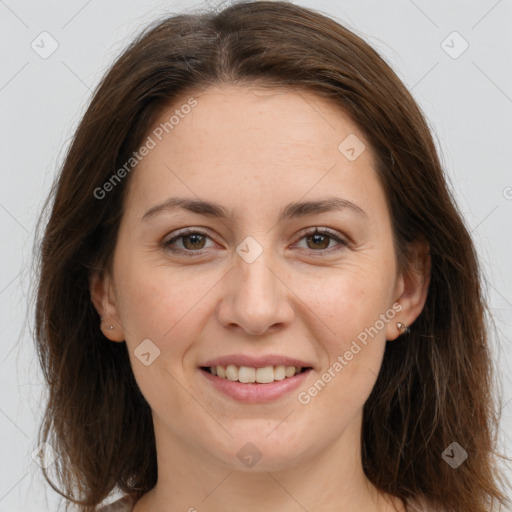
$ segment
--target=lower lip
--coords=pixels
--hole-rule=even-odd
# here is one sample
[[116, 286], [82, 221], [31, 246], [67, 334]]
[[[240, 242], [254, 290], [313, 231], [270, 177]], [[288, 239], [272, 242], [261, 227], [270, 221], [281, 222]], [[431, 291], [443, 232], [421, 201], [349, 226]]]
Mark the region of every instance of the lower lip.
[[201, 374], [220, 392], [240, 402], [253, 403], [263, 403], [275, 400], [289, 393], [299, 387], [311, 372], [311, 368], [294, 376], [286, 378], [282, 380], [264, 384], [254, 383], [241, 383], [237, 381], [231, 381], [214, 375], [207, 371], [200, 369]]

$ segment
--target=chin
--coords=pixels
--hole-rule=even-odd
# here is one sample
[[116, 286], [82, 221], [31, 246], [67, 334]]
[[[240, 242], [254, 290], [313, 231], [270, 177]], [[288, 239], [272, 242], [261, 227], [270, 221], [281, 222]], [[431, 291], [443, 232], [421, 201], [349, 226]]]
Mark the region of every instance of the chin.
[[[225, 464], [232, 470], [249, 472], [280, 471], [290, 469], [302, 463], [313, 446], [319, 446], [312, 438], [308, 444], [308, 439], [301, 439], [296, 430], [291, 433], [291, 427], [278, 433], [282, 426], [276, 421], [270, 429], [266, 420], [264, 429], [253, 424], [253, 428], [239, 429], [232, 438], [226, 435], [223, 440], [216, 443], [215, 448], [210, 445], [210, 453]], [[234, 434], [229, 428], [230, 433]]]

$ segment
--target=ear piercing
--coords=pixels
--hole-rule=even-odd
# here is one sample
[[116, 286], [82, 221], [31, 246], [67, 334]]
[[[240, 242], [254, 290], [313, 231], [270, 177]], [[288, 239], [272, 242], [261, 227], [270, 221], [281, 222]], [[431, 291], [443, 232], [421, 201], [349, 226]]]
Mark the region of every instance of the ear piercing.
[[399, 322], [396, 323], [398, 329], [400, 332], [400, 334], [409, 333], [410, 331], [409, 327], [403, 323]]
[[[114, 330], [115, 328], [116, 327], [112, 324], [109, 324], [107, 327], [108, 330]], [[101, 324], [105, 323], [104, 322], [104, 317], [102, 316], [100, 316]]]

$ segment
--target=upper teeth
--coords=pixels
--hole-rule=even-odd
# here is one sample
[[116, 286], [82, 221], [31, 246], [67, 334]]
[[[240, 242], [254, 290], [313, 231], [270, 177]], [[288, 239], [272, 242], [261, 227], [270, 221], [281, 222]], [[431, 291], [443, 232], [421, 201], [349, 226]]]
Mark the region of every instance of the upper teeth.
[[210, 367], [210, 372], [214, 375], [232, 381], [238, 381], [242, 383], [269, 383], [291, 377], [301, 372], [302, 367], [287, 366], [281, 365], [258, 368], [242, 366], [238, 367], [234, 365], [229, 365], [225, 366], [218, 366]]

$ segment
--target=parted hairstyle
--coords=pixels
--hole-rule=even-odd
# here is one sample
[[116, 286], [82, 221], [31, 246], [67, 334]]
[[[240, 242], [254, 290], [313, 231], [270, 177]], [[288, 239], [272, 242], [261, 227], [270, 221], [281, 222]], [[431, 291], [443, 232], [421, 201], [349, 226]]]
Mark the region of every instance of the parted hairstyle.
[[[84, 512], [92, 512], [116, 488], [138, 499], [157, 483], [157, 461], [151, 409], [137, 386], [125, 344], [111, 342], [101, 333], [99, 316], [90, 299], [89, 280], [92, 271], [110, 271], [130, 171], [106, 189], [104, 185], [132, 158], [158, 117], [178, 96], [214, 85], [234, 84], [313, 92], [342, 109], [358, 125], [376, 155], [376, 170], [384, 189], [392, 222], [396, 257], [401, 269], [406, 269], [408, 244], [421, 239], [430, 246], [431, 272], [427, 302], [409, 333], [386, 345], [382, 366], [373, 390], [364, 405], [361, 450], [364, 473], [377, 488], [407, 501], [426, 497], [440, 510], [455, 512], [484, 512], [510, 503], [502, 491], [505, 480], [499, 469], [497, 448], [499, 413], [495, 374], [489, 348], [490, 315], [485, 301], [484, 282], [473, 242], [455, 202], [424, 115], [391, 67], [359, 36], [324, 14], [284, 1], [239, 1], [220, 11], [198, 10], [161, 19], [144, 29], [114, 63], [102, 79], [74, 135], [45, 206], [46, 215], [39, 226], [34, 340], [49, 393], [38, 439], [49, 443], [61, 457], [43, 472], [50, 486]], [[467, 451], [468, 457], [456, 470], [443, 460], [442, 453], [454, 440]]]

